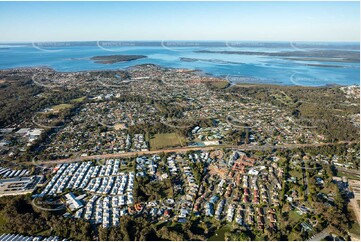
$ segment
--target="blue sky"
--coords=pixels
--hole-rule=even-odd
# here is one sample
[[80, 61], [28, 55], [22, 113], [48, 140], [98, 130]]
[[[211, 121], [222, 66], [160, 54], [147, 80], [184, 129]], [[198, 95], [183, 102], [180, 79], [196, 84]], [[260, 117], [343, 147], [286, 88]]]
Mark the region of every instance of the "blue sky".
[[21, 41], [74, 41], [97, 40], [221, 40], [288, 41], [354, 41], [359, 42], [360, 34], [360, 7], [359, 2], [0, 2], [0, 42]]

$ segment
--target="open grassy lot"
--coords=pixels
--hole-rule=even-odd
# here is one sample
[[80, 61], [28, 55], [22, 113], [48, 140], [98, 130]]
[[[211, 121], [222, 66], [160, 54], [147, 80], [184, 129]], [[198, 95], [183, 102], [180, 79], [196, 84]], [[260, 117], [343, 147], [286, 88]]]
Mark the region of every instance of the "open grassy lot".
[[301, 216], [294, 211], [290, 211], [289, 214], [289, 222], [292, 223], [297, 223], [301, 218]]
[[66, 109], [72, 108], [72, 105], [70, 104], [58, 104], [60, 105], [56, 105], [51, 108], [55, 111], [58, 111]]
[[229, 225], [224, 225], [224, 226], [217, 230], [214, 235], [209, 238], [209, 241], [221, 241], [225, 240], [225, 234], [231, 230], [231, 226]]
[[84, 101], [86, 97], [87, 96], [84, 96], [79, 98], [73, 99], [70, 101], [74, 103], [79, 103]]
[[295, 170], [291, 170], [289, 173], [290, 175], [299, 179], [302, 179], [302, 172], [300, 171]]
[[231, 84], [226, 80], [222, 81], [218, 81], [210, 82], [210, 84], [214, 87], [218, 89], [223, 89], [229, 86]]
[[155, 150], [168, 147], [184, 146], [186, 141], [185, 138], [175, 133], [165, 133], [163, 134], [155, 134], [150, 140], [150, 146], [151, 150]]
[[[354, 222], [352, 225], [352, 226], [349, 232], [355, 235], [355, 236], [359, 236], [360, 234], [360, 225], [356, 222]], [[355, 220], [356, 221], [356, 217]]]
[[337, 192], [337, 188], [335, 187], [324, 187], [324, 188], [320, 190], [320, 192], [326, 194], [335, 193]]
[[173, 188], [170, 179], [166, 179], [164, 180], [159, 182], [145, 183], [143, 182], [139, 183], [138, 189], [138, 195], [142, 197], [142, 199], [146, 200], [147, 201], [151, 201], [168, 198], [172, 198], [174, 193], [173, 192]]
[[361, 178], [356, 175], [351, 174], [346, 172], [340, 171], [338, 171], [337, 174], [338, 177], [342, 177], [344, 176], [348, 178], [349, 179], [353, 179], [358, 180]]
[[7, 221], [5, 217], [1, 211], [0, 214], [0, 232], [1, 234], [6, 232], [7, 231], [2, 231], [1, 226], [2, 228], [2, 224], [3, 226]]

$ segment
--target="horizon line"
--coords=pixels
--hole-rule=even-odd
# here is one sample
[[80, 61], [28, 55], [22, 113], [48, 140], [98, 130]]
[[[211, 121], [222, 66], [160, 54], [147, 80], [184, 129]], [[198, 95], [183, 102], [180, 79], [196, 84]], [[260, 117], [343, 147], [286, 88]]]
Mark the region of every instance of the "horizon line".
[[278, 42], [279, 43], [296, 43], [294, 42], [303, 43], [353, 43], [357, 44], [356, 43], [360, 44], [360, 40], [356, 41], [349, 41], [321, 40], [323, 41], [317, 40], [197, 40], [188, 39], [184, 40], [52, 40], [46, 41], [48, 40], [34, 41], [27, 40], [25, 41], [0, 41], [0, 44], [8, 44], [6, 43], [13, 44], [20, 43], [24, 44], [41, 43], [56, 43], [63, 42], [67, 43], [76, 42], [127, 42], [160, 42], [158, 43], [167, 42], [214, 42], [218, 43], [229, 42], [257, 42], [274, 43]]

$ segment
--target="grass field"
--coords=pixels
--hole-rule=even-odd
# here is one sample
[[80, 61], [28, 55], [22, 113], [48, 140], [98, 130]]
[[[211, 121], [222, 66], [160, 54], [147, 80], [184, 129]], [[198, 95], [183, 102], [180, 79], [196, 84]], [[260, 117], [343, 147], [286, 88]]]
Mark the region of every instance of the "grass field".
[[72, 105], [70, 104], [58, 104], [60, 105], [56, 105], [51, 108], [55, 111], [60, 111], [60, 110], [72, 108]]
[[7, 221], [3, 214], [0, 212], [0, 232], [1, 234], [6, 232], [7, 231], [2, 231], [1, 226], [2, 228], [2, 224], [3, 226]]
[[229, 225], [224, 225], [224, 226], [217, 230], [214, 235], [209, 238], [209, 241], [224, 241], [225, 239], [225, 234], [231, 230], [231, 226]]
[[348, 178], [349, 179], [353, 179], [358, 180], [361, 178], [357, 176], [352, 174], [340, 171], [338, 171], [337, 174], [338, 177], [342, 177], [344, 176]]
[[302, 177], [302, 173], [300, 171], [292, 170], [289, 172], [290, 175], [299, 179], [303, 178]]
[[290, 223], [294, 223], [298, 222], [301, 218], [301, 216], [294, 211], [290, 211], [289, 214], [289, 221]]
[[155, 150], [168, 147], [183, 146], [185, 143], [185, 138], [175, 133], [165, 133], [163, 134], [155, 134], [150, 140], [150, 146], [151, 150]]
[[[349, 232], [354, 234], [355, 235], [359, 236], [360, 234], [360, 225], [356, 222], [354, 222], [352, 225], [352, 226]], [[356, 221], [356, 217], [355, 220]]]
[[84, 96], [79, 98], [73, 99], [70, 101], [74, 103], [79, 103], [84, 101], [86, 97], [87, 96]]
[[330, 188], [332, 187], [325, 187], [319, 191], [325, 194], [333, 193], [337, 192], [337, 189], [336, 188], [332, 189]]

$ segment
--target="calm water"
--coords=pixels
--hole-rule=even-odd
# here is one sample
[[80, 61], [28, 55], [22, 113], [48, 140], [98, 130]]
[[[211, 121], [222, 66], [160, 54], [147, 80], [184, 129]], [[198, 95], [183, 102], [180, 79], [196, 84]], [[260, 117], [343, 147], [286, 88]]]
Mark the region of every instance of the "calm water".
[[[360, 84], [360, 63], [349, 63], [305, 61], [299, 61], [287, 60], [277, 57], [204, 53], [195, 53], [194, 50], [225, 50], [262, 51], [266, 52], [283, 51], [298, 51], [291, 46], [279, 48], [245, 47], [240, 48], [222, 47], [165, 47], [159, 46], [155, 47], [139, 46], [114, 47], [92, 46], [76, 46], [42, 47], [27, 45], [0, 45], [0, 69], [19, 67], [47, 66], [63, 72], [72, 71], [121, 69], [140, 64], [149, 63], [160, 65], [166, 67], [196, 69], [215, 76], [222, 76], [233, 82], [264, 83], [287, 85], [321, 86], [334, 84], [345, 85]], [[97, 64], [90, 60], [91, 57], [98, 55], [115, 55], [118, 54], [135, 54], [146, 55], [148, 58], [123, 63], [109, 64]], [[181, 57], [203, 59], [199, 61], [191, 62], [185, 62], [180, 60]], [[322, 64], [326, 65], [343, 66], [341, 67], [330, 67], [308, 66], [305, 64]]]

